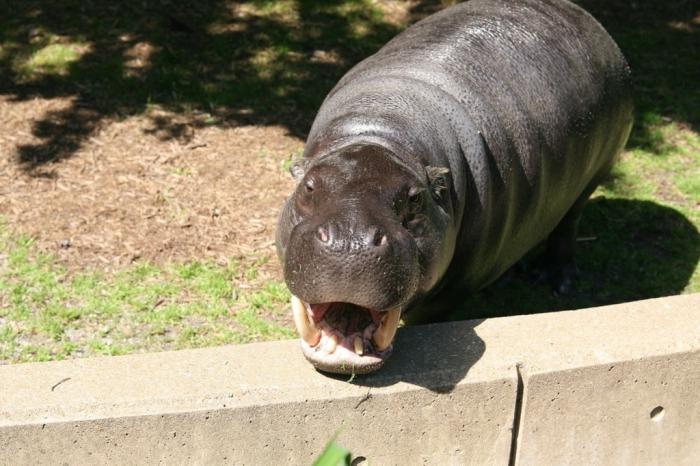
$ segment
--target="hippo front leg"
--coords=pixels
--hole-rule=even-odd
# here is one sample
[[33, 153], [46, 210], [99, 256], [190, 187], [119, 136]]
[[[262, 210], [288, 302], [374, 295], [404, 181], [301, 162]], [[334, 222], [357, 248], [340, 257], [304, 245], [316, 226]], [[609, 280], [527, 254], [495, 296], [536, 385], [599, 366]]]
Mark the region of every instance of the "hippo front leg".
[[582, 213], [586, 203], [599, 184], [600, 175], [593, 182], [589, 184], [560, 222], [547, 238], [545, 256], [546, 278], [555, 294], [563, 295], [571, 293], [575, 279], [580, 275], [575, 260], [575, 249], [577, 240], [578, 226]]
[[546, 278], [555, 294], [560, 295], [568, 294], [572, 290], [574, 281], [578, 274], [578, 270], [575, 260], [575, 247], [578, 224], [581, 214], [581, 209], [571, 209], [566, 215], [552, 233], [548, 236], [545, 256]]

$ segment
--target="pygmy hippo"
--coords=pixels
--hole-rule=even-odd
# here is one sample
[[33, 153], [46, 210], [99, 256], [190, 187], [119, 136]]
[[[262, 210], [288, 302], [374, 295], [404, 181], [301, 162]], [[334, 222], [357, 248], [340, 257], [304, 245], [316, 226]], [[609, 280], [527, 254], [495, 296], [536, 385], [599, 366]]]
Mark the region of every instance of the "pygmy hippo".
[[584, 203], [610, 169], [627, 140], [633, 119], [628, 65], [614, 41], [591, 15], [566, 0], [473, 0], [444, 10], [411, 26], [370, 57], [353, 67], [328, 94], [312, 125], [303, 157], [293, 162], [291, 172], [297, 184], [280, 213], [276, 242], [286, 282], [292, 294], [292, 309], [305, 357], [320, 370], [339, 373], [367, 373], [380, 367], [392, 351], [392, 344], [400, 318], [413, 322], [426, 321], [458, 302], [459, 297], [490, 284], [540, 242], [545, 241], [549, 276], [555, 289], [566, 290], [571, 280], [576, 229]]

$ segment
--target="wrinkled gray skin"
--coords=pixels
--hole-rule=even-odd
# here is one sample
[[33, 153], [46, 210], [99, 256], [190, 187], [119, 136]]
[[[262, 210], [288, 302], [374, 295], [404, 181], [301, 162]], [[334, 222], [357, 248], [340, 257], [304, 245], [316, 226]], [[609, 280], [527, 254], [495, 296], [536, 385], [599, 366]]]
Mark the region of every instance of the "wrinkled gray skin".
[[632, 122], [632, 105], [628, 88], [629, 68], [614, 41], [590, 15], [567, 1], [521, 1], [475, 0], [446, 9], [415, 24], [347, 73], [325, 99], [311, 128], [303, 158], [291, 167], [299, 184], [282, 209], [277, 234], [278, 252], [290, 291], [308, 302], [348, 302], [381, 311], [401, 306], [409, 322], [429, 320], [461, 297], [492, 282], [539, 242], [546, 241], [552, 284], [562, 292], [568, 288], [572, 274], [576, 224], [585, 201], [610, 168], [627, 140]]

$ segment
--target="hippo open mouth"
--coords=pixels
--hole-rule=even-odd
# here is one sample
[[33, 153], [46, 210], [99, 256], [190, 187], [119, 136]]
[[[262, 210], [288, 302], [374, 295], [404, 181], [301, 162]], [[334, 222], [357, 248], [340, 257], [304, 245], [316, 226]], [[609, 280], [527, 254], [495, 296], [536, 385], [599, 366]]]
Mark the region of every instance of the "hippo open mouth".
[[392, 344], [399, 322], [401, 314], [400, 308], [382, 312], [349, 303], [337, 302], [309, 304], [292, 295], [291, 303], [295, 324], [300, 335], [303, 354], [317, 369], [336, 373], [355, 374], [364, 374], [378, 369], [391, 354]]

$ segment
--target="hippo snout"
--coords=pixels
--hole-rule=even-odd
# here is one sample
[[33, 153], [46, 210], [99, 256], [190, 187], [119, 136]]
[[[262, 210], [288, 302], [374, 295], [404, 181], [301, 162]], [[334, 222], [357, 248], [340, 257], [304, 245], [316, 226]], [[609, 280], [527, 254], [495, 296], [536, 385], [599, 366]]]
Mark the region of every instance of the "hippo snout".
[[402, 306], [413, 293], [417, 285], [419, 268], [416, 248], [410, 236], [402, 232], [400, 226], [392, 228], [374, 223], [352, 223], [333, 221], [316, 225], [311, 222], [299, 224], [292, 232], [286, 259], [285, 279], [292, 293], [307, 302], [315, 303], [336, 302], [345, 302], [380, 311]]
[[[375, 254], [382, 254], [382, 251], [386, 249], [388, 242], [388, 238], [381, 227], [377, 226], [370, 226], [361, 228], [359, 232], [354, 234], [359, 242], [359, 247], [365, 248], [369, 250], [375, 250]], [[316, 232], [316, 239], [321, 243], [321, 247], [326, 247], [332, 249], [344, 249], [346, 236], [340, 233], [341, 229], [336, 223], [327, 223], [327, 224], [319, 226]]]
[[292, 294], [292, 310], [296, 326], [302, 338], [302, 349], [308, 360], [321, 370], [345, 373], [361, 373], [370, 372], [380, 367], [392, 351], [392, 345], [403, 307], [414, 294], [418, 285], [419, 269], [416, 246], [407, 234], [402, 233], [402, 229], [373, 222], [326, 221], [319, 225], [311, 221], [298, 224], [291, 232], [285, 267], [285, 279]]

